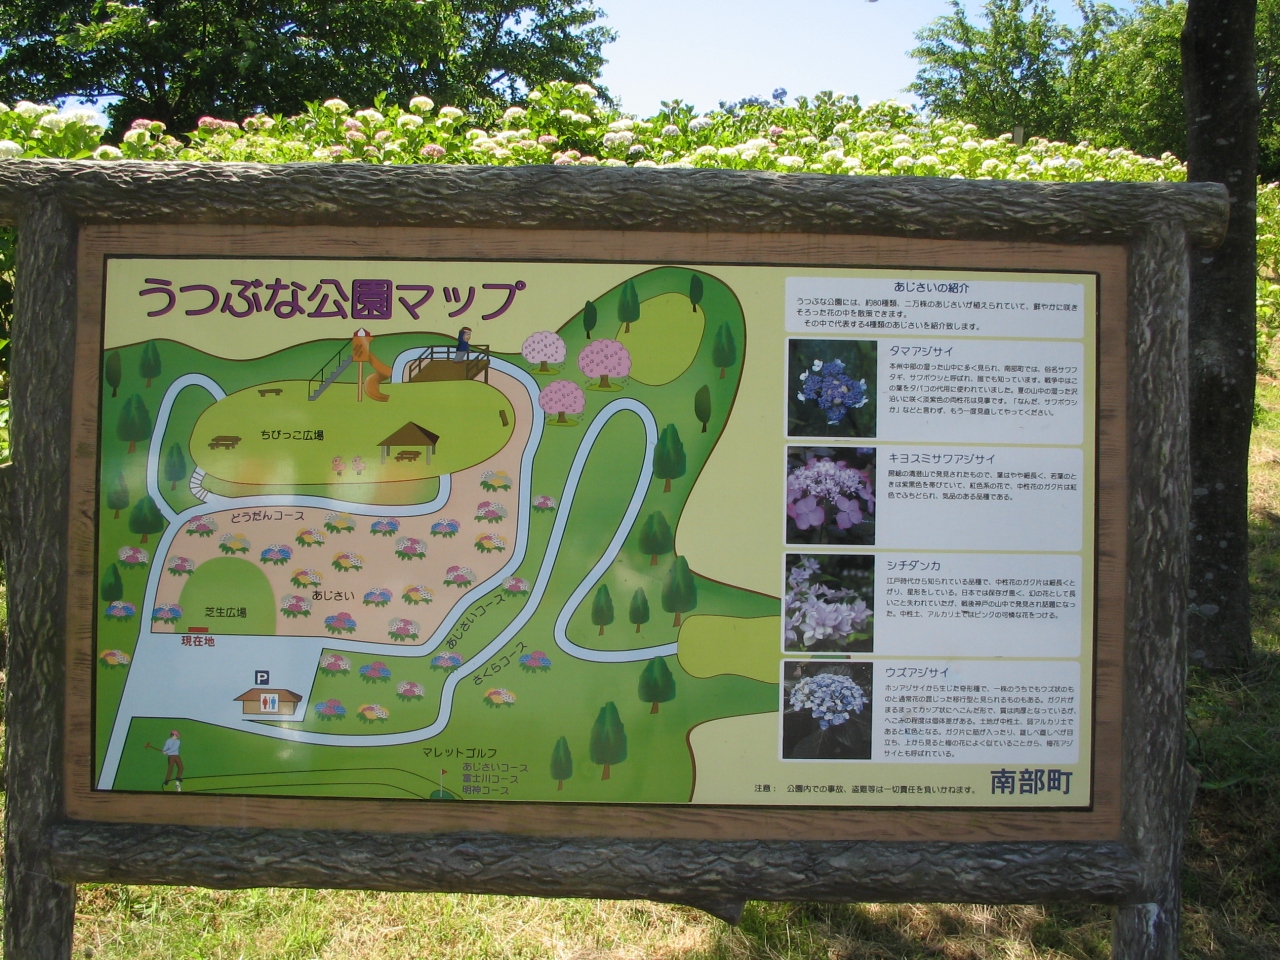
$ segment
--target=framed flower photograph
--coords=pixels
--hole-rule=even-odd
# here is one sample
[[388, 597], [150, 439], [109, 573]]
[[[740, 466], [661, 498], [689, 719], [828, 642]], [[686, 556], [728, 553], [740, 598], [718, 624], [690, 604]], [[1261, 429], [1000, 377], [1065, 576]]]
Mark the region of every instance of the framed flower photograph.
[[799, 545], [870, 545], [875, 543], [875, 448], [844, 446], [789, 446], [787, 450], [786, 473], [786, 543]]
[[827, 660], [805, 661], [788, 660], [782, 663], [782, 715], [781, 756], [782, 760], [870, 760], [872, 751], [873, 685], [873, 665], [869, 662], [844, 662]]
[[791, 338], [788, 350], [788, 435], [796, 437], [876, 437], [877, 345], [875, 341], [800, 338]]

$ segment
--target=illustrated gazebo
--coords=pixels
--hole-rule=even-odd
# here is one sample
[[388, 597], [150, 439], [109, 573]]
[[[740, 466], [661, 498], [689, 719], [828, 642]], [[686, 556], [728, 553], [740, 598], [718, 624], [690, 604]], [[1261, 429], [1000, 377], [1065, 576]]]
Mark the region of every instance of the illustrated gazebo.
[[[431, 458], [435, 451], [439, 436], [414, 422], [410, 421], [381, 441], [381, 463], [385, 464], [392, 447], [413, 448], [425, 448], [426, 464], [431, 464]], [[416, 460], [418, 456], [417, 452], [403, 451], [396, 459]]]

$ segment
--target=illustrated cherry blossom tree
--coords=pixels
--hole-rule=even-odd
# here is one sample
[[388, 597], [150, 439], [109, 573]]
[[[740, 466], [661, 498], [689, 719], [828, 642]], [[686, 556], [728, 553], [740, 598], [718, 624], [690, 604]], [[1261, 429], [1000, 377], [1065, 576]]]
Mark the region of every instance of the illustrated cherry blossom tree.
[[542, 410], [548, 414], [555, 414], [557, 418], [555, 422], [563, 424], [568, 423], [567, 414], [581, 414], [585, 408], [585, 397], [583, 391], [577, 384], [570, 381], [558, 380], [550, 383], [540, 392], [538, 402]]
[[591, 377], [599, 377], [599, 387], [607, 390], [610, 386], [609, 376], [624, 377], [629, 374], [631, 367], [631, 358], [629, 352], [623, 344], [618, 341], [609, 339], [595, 339], [585, 347], [578, 356], [578, 367], [584, 375]]
[[521, 353], [526, 361], [540, 364], [538, 372], [545, 373], [550, 372], [548, 363], [561, 363], [566, 357], [566, 348], [563, 339], [552, 331], [539, 331], [530, 335], [523, 343]]

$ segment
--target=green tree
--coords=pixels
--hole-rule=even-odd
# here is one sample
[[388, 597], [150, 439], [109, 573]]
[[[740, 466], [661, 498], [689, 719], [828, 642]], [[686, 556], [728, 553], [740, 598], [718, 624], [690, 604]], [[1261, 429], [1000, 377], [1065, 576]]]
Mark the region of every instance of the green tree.
[[108, 566], [101, 579], [99, 594], [103, 602], [110, 603], [122, 599], [124, 591], [122, 579], [116, 564], [112, 563]]
[[663, 492], [670, 492], [672, 480], [683, 476], [686, 471], [686, 458], [684, 449], [675, 424], [668, 424], [662, 431], [653, 453], [653, 467], [655, 476], [665, 481]]
[[617, 312], [619, 321], [624, 324], [624, 332], [629, 332], [631, 324], [638, 321], [640, 317], [640, 304], [634, 282], [629, 280], [624, 283], [618, 303]]
[[690, 612], [697, 607], [697, 586], [686, 559], [682, 556], [676, 556], [665, 580], [662, 591], [662, 603], [665, 611], [674, 614], [673, 627], [681, 626], [681, 614]]
[[171, 481], [171, 490], [176, 489], [177, 483], [186, 479], [188, 474], [187, 464], [180, 445], [174, 442], [169, 449], [166, 455], [164, 469], [164, 479]]
[[117, 427], [117, 437], [122, 441], [128, 441], [129, 445], [127, 453], [135, 453], [137, 442], [143, 442], [151, 438], [152, 424], [149, 412], [141, 396], [133, 393], [125, 402], [118, 416]]
[[702, 433], [706, 433], [708, 424], [711, 417], [711, 401], [709, 385], [704, 385], [695, 393], [694, 404], [695, 417], [702, 423]]
[[119, 351], [112, 351], [107, 357], [104, 364], [104, 378], [112, 390], [111, 398], [116, 398], [121, 380], [122, 369]]
[[573, 777], [573, 760], [566, 736], [561, 736], [555, 744], [552, 752], [550, 764], [550, 772], [551, 778], [557, 780], [557, 791], [563, 790], [563, 782]]
[[601, 708], [590, 732], [590, 755], [592, 762], [603, 767], [602, 780], [610, 779], [610, 766], [624, 762], [627, 758], [627, 737], [615, 703], [611, 700]]
[[593, 624], [599, 626], [598, 635], [603, 635], [605, 627], [613, 622], [615, 617], [612, 600], [607, 585], [601, 584], [596, 592], [592, 606], [591, 616]]
[[699, 274], [693, 273], [690, 278], [689, 293], [689, 298], [691, 302], [693, 312], [697, 313], [697, 308], [702, 300], [704, 293], [704, 287], [702, 278]]
[[641, 528], [638, 540], [638, 544], [641, 551], [651, 556], [650, 566], [657, 565], [658, 557], [673, 550], [674, 543], [671, 529], [663, 513], [659, 511], [649, 514]]
[[143, 347], [139, 361], [139, 375], [145, 379], [145, 387], [149, 388], [153, 379], [161, 375], [161, 361], [158, 349], [154, 341], [149, 341]]
[[640, 676], [638, 684], [638, 695], [640, 700], [651, 704], [650, 714], [658, 714], [660, 702], [669, 702], [676, 697], [676, 685], [675, 680], [663, 657], [659, 656], [651, 659], [646, 665]]
[[646, 594], [643, 588], [637, 588], [633, 594], [629, 609], [629, 620], [636, 628], [635, 632], [640, 633], [642, 625], [648, 622], [650, 618], [650, 610]]
[[164, 519], [150, 495], [144, 495], [135, 505], [129, 516], [129, 528], [131, 532], [141, 535], [140, 543], [144, 544], [148, 542], [148, 535], [159, 533], [164, 529], [165, 523]]
[[8, 103], [20, 98], [46, 101], [72, 96], [121, 98], [107, 108], [116, 137], [138, 116], [163, 122], [174, 132], [192, 130], [202, 114], [234, 119], [265, 110], [292, 114], [332, 96], [368, 105], [385, 96], [402, 104], [418, 93], [464, 108], [507, 104], [524, 91], [553, 80], [593, 81], [604, 62], [601, 49], [615, 34], [596, 23], [602, 12], [589, 0], [365, 0], [337, 4], [321, 0], [140, 0], [128, 3], [74, 0], [8, 0], [0, 9], [0, 92]]
[[582, 324], [588, 340], [591, 340], [591, 334], [597, 324], [598, 319], [597, 308], [593, 301], [588, 300], [584, 307], [582, 317]]
[[737, 361], [737, 351], [732, 332], [726, 322], [717, 331], [713, 346], [712, 357], [713, 365], [720, 368], [720, 378], [725, 379], [726, 369], [735, 365]]
[[124, 473], [118, 471], [107, 492], [107, 506], [114, 511], [113, 519], [119, 519], [120, 511], [127, 508], [130, 502], [130, 496]]

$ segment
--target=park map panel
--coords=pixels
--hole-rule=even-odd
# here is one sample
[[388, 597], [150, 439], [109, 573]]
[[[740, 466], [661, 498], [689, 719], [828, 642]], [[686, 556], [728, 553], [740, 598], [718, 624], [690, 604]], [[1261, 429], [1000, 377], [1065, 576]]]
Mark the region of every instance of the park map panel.
[[1090, 801], [1095, 549], [1096, 283], [1095, 275], [682, 264], [108, 257], [104, 300], [96, 579], [93, 785], [99, 790], [248, 796], [826, 806], [1087, 807]]

